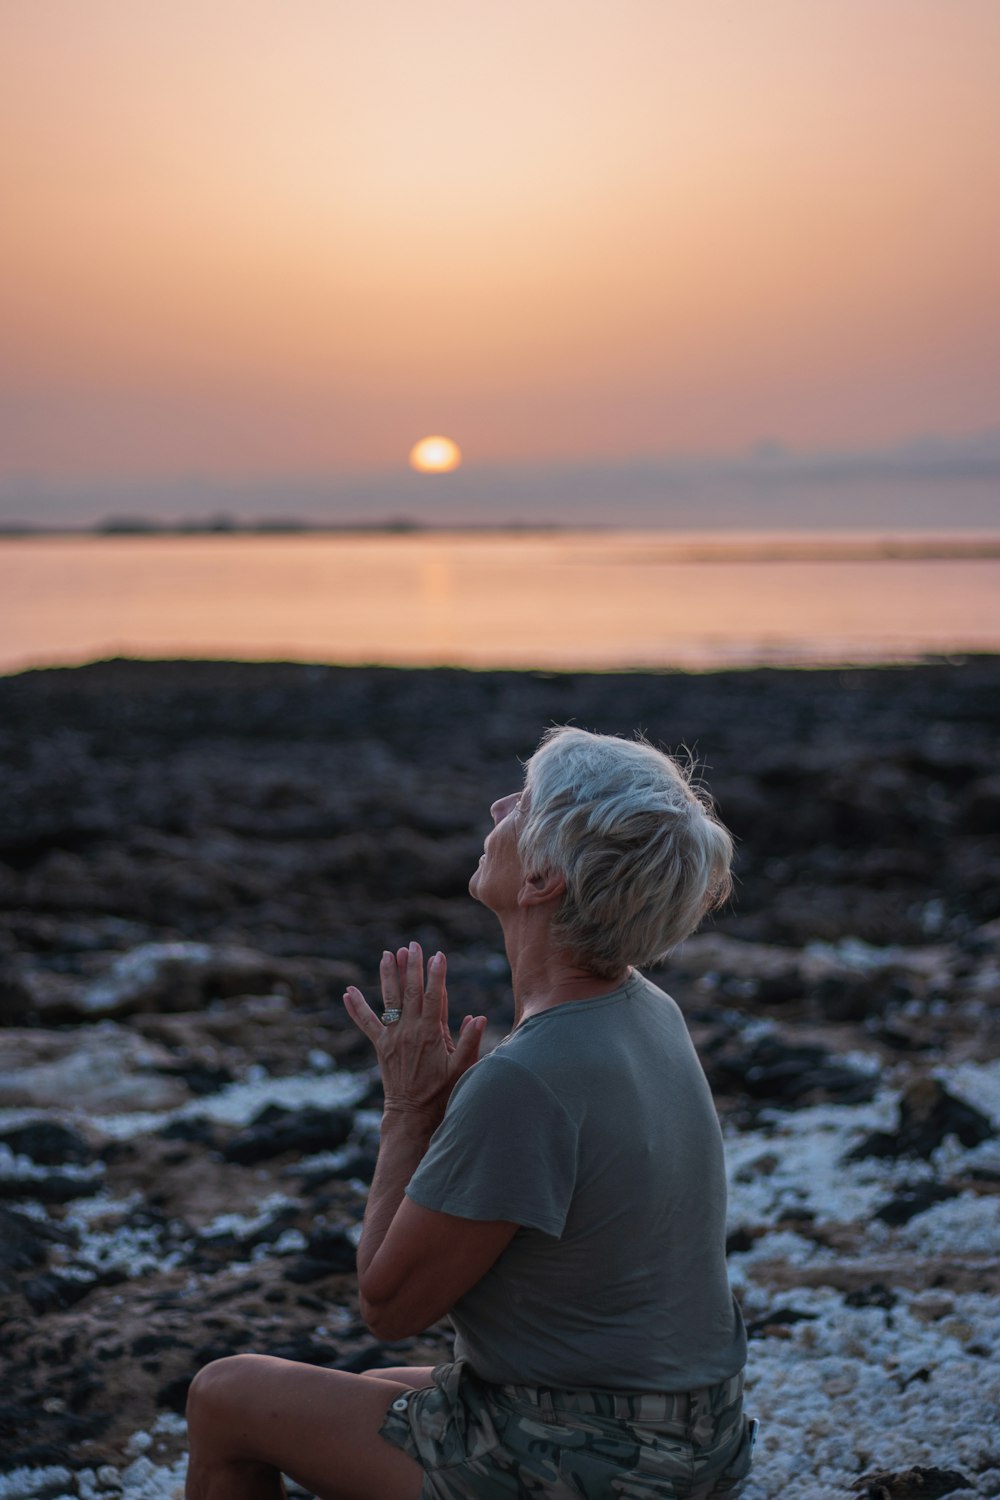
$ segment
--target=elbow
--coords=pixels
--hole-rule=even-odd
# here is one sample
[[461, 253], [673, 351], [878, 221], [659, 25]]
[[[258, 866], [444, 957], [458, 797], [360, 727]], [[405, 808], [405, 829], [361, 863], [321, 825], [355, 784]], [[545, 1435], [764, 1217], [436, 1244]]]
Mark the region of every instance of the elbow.
[[422, 1332], [424, 1328], [423, 1323], [405, 1315], [404, 1310], [393, 1307], [391, 1303], [374, 1302], [362, 1295], [360, 1299], [360, 1309], [363, 1320], [375, 1338], [385, 1343], [392, 1343]]

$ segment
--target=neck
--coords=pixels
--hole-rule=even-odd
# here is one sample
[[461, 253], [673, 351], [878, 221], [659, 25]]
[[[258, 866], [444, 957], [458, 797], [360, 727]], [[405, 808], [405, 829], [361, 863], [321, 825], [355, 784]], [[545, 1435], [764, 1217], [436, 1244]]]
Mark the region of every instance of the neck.
[[625, 983], [632, 971], [627, 964], [611, 978], [599, 978], [563, 950], [557, 948], [539, 934], [535, 940], [512, 941], [512, 935], [504, 933], [512, 974], [515, 1016], [515, 1027], [529, 1018], [559, 1005], [612, 993]]

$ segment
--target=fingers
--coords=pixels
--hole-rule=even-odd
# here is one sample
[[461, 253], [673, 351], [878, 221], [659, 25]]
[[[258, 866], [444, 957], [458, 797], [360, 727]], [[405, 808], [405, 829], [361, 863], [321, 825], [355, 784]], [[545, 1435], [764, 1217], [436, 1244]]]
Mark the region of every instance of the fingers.
[[404, 958], [401, 966], [403, 973], [403, 1002], [404, 1015], [409, 1010], [410, 1017], [421, 1015], [424, 997], [423, 956], [421, 946], [415, 941], [410, 943], [408, 949], [401, 949], [397, 957], [397, 963], [401, 954]]
[[402, 980], [405, 976], [405, 961], [400, 964], [400, 955], [405, 955], [407, 950], [401, 949], [395, 957], [388, 949], [384, 951], [380, 961], [379, 974], [384, 1008], [400, 1008], [402, 1001]]
[[[394, 953], [385, 949], [380, 960], [379, 975], [384, 1009], [401, 1009], [402, 1017], [411, 1020], [429, 1018], [447, 1031], [446, 959], [442, 953], [434, 954], [428, 965], [426, 990], [424, 983], [423, 952], [416, 941], [397, 949]], [[345, 996], [353, 992], [364, 1008], [362, 1012], [348, 1005], [349, 1013], [361, 1029], [365, 1029], [359, 1017], [366, 1015], [373, 1018], [381, 1031], [381, 1022], [352, 985]]]
[[343, 997], [345, 1007], [353, 1022], [375, 1046], [384, 1031], [382, 1023], [365, 1000], [361, 992], [354, 986], [349, 986]]
[[402, 1008], [410, 1017], [432, 1021], [446, 1029], [447, 1023], [446, 1013], [447, 1001], [445, 980], [446, 972], [446, 960], [442, 952], [434, 953], [427, 966], [427, 978], [425, 987], [423, 954], [420, 944], [413, 940], [406, 948], [399, 949], [396, 956], [397, 972], [402, 983]]
[[446, 976], [447, 963], [444, 954], [439, 951], [432, 956], [428, 964], [428, 972], [425, 1010], [428, 1016], [436, 1021], [444, 1034], [448, 1034]]
[[486, 1016], [465, 1017], [460, 1028], [452, 1063], [456, 1075], [465, 1071], [477, 1061], [481, 1043], [486, 1024]]

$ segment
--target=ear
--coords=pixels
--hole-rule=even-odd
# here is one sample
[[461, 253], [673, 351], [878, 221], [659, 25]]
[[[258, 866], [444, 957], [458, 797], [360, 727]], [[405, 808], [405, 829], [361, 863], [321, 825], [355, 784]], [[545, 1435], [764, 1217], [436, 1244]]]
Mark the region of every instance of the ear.
[[536, 906], [560, 900], [566, 891], [566, 880], [564, 875], [554, 870], [548, 870], [539, 874], [526, 876], [518, 894], [517, 900], [520, 907]]

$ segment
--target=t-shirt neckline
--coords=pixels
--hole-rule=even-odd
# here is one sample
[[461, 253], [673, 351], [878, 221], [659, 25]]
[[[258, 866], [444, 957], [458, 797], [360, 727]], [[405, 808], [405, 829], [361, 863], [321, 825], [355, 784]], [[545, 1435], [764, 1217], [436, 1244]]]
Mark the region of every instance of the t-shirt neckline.
[[508, 1034], [512, 1037], [522, 1032], [533, 1023], [568, 1012], [578, 1012], [583, 1009], [596, 1009], [603, 1006], [620, 1003], [629, 997], [631, 992], [645, 982], [644, 977], [634, 966], [627, 980], [615, 990], [602, 995], [562, 1002], [537, 1013], [525, 1019]]

